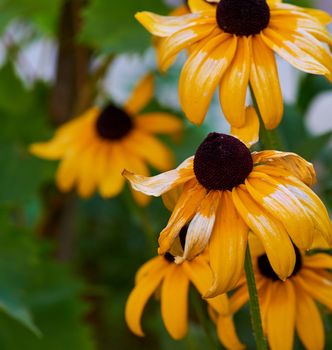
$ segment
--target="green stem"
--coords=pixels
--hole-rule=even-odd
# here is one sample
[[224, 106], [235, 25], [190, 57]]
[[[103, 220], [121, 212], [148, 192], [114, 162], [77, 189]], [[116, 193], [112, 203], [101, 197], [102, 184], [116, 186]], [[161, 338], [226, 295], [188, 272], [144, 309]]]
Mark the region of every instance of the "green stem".
[[260, 145], [261, 143], [263, 149], [272, 150], [282, 150], [282, 143], [277, 129], [269, 130], [266, 129], [255, 97], [252, 87], [250, 85], [250, 90], [252, 101], [260, 122]]
[[267, 350], [267, 346], [263, 331], [261, 319], [259, 303], [254, 274], [253, 269], [250, 251], [249, 244], [246, 249], [245, 264], [245, 270], [248, 288], [249, 296], [249, 301], [251, 318], [251, 322], [255, 338], [256, 344], [256, 350]]

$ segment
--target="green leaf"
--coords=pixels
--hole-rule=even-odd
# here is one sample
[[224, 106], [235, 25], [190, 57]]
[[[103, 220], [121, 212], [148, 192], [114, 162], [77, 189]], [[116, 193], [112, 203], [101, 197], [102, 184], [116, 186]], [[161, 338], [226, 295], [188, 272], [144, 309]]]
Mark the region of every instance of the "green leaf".
[[134, 16], [136, 12], [145, 10], [155, 12], [161, 14], [167, 14], [167, 8], [163, 5], [162, 1], [150, 0], [122, 0], [121, 3], [117, 1], [92, 0], [83, 12], [84, 24], [80, 37], [84, 42], [89, 44], [103, 52], [110, 53], [120, 53], [126, 51], [139, 51], [141, 52], [151, 44], [151, 36], [137, 21]]

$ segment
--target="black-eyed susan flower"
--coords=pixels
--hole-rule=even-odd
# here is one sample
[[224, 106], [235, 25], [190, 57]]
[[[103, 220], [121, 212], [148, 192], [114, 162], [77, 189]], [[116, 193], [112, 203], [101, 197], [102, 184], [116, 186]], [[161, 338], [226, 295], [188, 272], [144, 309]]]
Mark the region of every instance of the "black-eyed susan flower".
[[[153, 79], [152, 75], [146, 75], [138, 84], [122, 109], [110, 103], [103, 109], [93, 107], [79, 117], [65, 124], [57, 130], [53, 139], [47, 142], [33, 144], [30, 149], [34, 155], [48, 159], [61, 160], [56, 176], [57, 186], [63, 191], [68, 191], [76, 185], [80, 196], [88, 198], [97, 189], [104, 198], [116, 196], [123, 188], [124, 180], [121, 174], [123, 169], [128, 167], [134, 171], [150, 174], [147, 163], [160, 171], [169, 169], [173, 162], [173, 156], [170, 150], [153, 135], [156, 134], [164, 134], [175, 135], [181, 131], [182, 123], [174, 116], [167, 113], [157, 112], [145, 113], [141, 112], [153, 96]], [[146, 203], [147, 197], [135, 191], [134, 196], [137, 201], [142, 204]]]
[[332, 45], [332, 39], [325, 26], [331, 21], [331, 17], [323, 11], [308, 9], [283, 3], [278, 0], [222, 0], [218, 1], [189, 0], [188, 3], [192, 13], [178, 17], [172, 16], [160, 16], [150, 12], [139, 12], [135, 16], [143, 26], [154, 35], [164, 38], [160, 51], [160, 64], [163, 70], [168, 68], [177, 54], [184, 49], [189, 49], [190, 54], [182, 70], [179, 85], [179, 94], [181, 105], [188, 119], [197, 124], [202, 123], [206, 114], [215, 90], [218, 85], [221, 105], [226, 118], [233, 127], [238, 128], [245, 124], [245, 104], [248, 85], [250, 83], [266, 128], [271, 129], [279, 125], [283, 112], [283, 104], [274, 52], [298, 69], [305, 72], [323, 75], [332, 81], [332, 56], [327, 44]]
[[[251, 247], [253, 263], [262, 319], [263, 328], [272, 350], [292, 350], [295, 329], [305, 348], [311, 350], [324, 350], [324, 325], [316, 301], [332, 310], [332, 276], [331, 272], [332, 266], [332, 257], [324, 253], [320, 253], [312, 255], [307, 255], [295, 247], [296, 255], [296, 262], [293, 272], [286, 281], [281, 281], [273, 270], [267, 257], [263, 250], [256, 241], [255, 248]], [[230, 298], [231, 310], [236, 313], [249, 299], [244, 275], [238, 289]]]
[[[175, 264], [173, 255], [167, 253], [163, 255], [155, 257], [144, 264], [137, 272], [135, 282], [135, 286], [128, 298], [125, 310], [125, 315], [126, 321], [131, 331], [138, 336], [144, 336], [141, 324], [141, 317], [146, 304], [152, 295], [155, 294], [160, 297], [162, 320], [168, 332], [173, 339], [182, 339], [187, 334], [188, 324], [189, 286], [192, 283], [201, 295], [208, 288], [212, 281], [212, 274], [205, 253], [190, 261], [185, 261], [181, 264]], [[226, 348], [233, 349], [242, 349], [243, 347], [237, 337], [229, 308], [227, 295], [223, 294], [206, 301], [215, 312], [220, 312], [223, 317], [221, 321], [221, 325], [219, 335], [222, 342]], [[181, 231], [184, 233], [186, 228]]]
[[317, 240], [323, 240], [330, 246], [332, 242], [331, 224], [325, 206], [309, 186], [315, 182], [315, 173], [312, 165], [296, 154], [273, 151], [251, 152], [244, 144], [234, 137], [217, 133], [210, 133], [198, 148], [194, 156], [187, 159], [178, 168], [153, 177], [139, 176], [125, 170], [124, 175], [130, 182], [133, 188], [148, 195], [157, 196], [182, 189], [167, 225], [161, 233], [159, 239], [159, 253], [164, 254], [172, 249], [183, 226], [190, 222], [183, 251], [176, 254], [176, 262], [194, 258], [204, 250], [209, 242], [210, 263], [214, 274], [214, 283], [206, 296], [213, 296], [233, 288], [236, 284], [242, 272], [249, 229], [253, 231], [263, 244], [271, 265], [280, 278], [284, 280], [291, 275], [295, 265], [295, 253], [292, 242], [301, 249], [310, 249]]

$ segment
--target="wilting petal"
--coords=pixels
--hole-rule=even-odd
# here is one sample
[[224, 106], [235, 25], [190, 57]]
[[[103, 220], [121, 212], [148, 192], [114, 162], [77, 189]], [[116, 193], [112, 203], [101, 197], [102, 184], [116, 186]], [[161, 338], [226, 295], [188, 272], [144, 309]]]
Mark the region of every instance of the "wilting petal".
[[162, 112], [154, 112], [152, 113], [148, 113], [140, 115], [135, 118], [135, 125], [140, 129], [150, 133], [165, 134], [171, 134], [179, 132], [183, 130], [183, 124], [180, 119], [171, 114]]
[[250, 228], [259, 238], [264, 246], [267, 255], [273, 269], [278, 275], [284, 281], [293, 271], [295, 264], [295, 252], [291, 241], [283, 225], [276, 219], [272, 217], [261, 207], [253, 200], [243, 185], [233, 189], [232, 193], [235, 206], [243, 219]]
[[204, 24], [191, 27], [185, 28], [176, 32], [170, 36], [164, 39], [161, 39], [157, 47], [158, 58], [158, 62], [159, 66], [162, 71], [166, 71], [174, 61], [174, 59], [180, 51], [184, 49], [189, 48], [200, 40], [204, 38], [211, 33], [216, 26], [215, 24]]
[[220, 198], [220, 194], [219, 191], [210, 191], [201, 202], [198, 208], [196, 213], [190, 223], [188, 228], [186, 237], [183, 257], [176, 257], [175, 260], [176, 263], [180, 263], [184, 260], [193, 258], [202, 252], [206, 247], [208, 243], [213, 229]]
[[[202, 296], [212, 284], [212, 273], [210, 268], [208, 264], [202, 257], [203, 256], [199, 256], [193, 260], [189, 261], [185, 261], [182, 265], [185, 271], [187, 276], [197, 289]], [[207, 299], [207, 303], [217, 312], [223, 315], [229, 315], [230, 312], [228, 300], [226, 293], [213, 298]]]
[[332, 258], [329, 254], [321, 253], [317, 253], [309, 256], [305, 256], [303, 260], [303, 265], [306, 267], [314, 269], [331, 269], [332, 271]]
[[222, 33], [197, 46], [188, 59], [181, 72], [179, 84], [179, 96], [181, 105], [185, 114], [192, 123], [201, 124], [207, 112], [215, 90], [223, 75], [233, 58], [236, 49], [237, 39], [229, 34]]
[[231, 125], [235, 127], [242, 127], [245, 122], [245, 106], [249, 77], [251, 62], [251, 38], [243, 36], [243, 37], [238, 38], [236, 51], [232, 62], [221, 79], [219, 95], [222, 109], [226, 118]]
[[268, 151], [254, 152], [253, 151], [252, 155], [254, 163], [266, 163], [271, 165], [277, 168], [281, 168], [286, 170], [310, 187], [316, 182], [316, 174], [313, 165], [295, 153], [287, 152], [274, 151], [266, 150]]
[[173, 211], [180, 196], [183, 190], [183, 185], [181, 185], [167, 192], [162, 195], [162, 199], [165, 206], [169, 211]]
[[141, 326], [141, 317], [145, 306], [148, 300], [152, 294], [157, 288], [161, 282], [164, 277], [167, 270], [165, 267], [164, 269], [153, 275], [149, 275], [141, 279], [139, 284], [135, 286], [128, 298], [125, 309], [125, 316], [126, 322], [131, 331], [135, 334], [139, 336], [144, 336]]
[[267, 317], [267, 331], [269, 344], [272, 350], [292, 350], [294, 338], [296, 298], [295, 297], [294, 287], [290, 281], [284, 282], [277, 282], [272, 285], [273, 289], [271, 295], [269, 310]]
[[189, 281], [181, 267], [174, 264], [172, 267], [167, 273], [163, 282], [161, 292], [161, 312], [163, 321], [167, 330], [172, 337], [177, 340], [182, 338], [187, 334], [188, 320], [188, 295]]
[[163, 254], [167, 252], [171, 247], [175, 239], [178, 235], [183, 226], [189, 222], [195, 214], [201, 202], [206, 195], [206, 189], [194, 180], [190, 182], [185, 184], [184, 189], [169, 220], [167, 225], [160, 234], [158, 242], [159, 242], [159, 254]]
[[243, 271], [245, 251], [246, 251], [248, 233], [249, 229], [237, 212], [233, 203], [231, 193], [225, 190], [222, 194], [222, 199], [217, 214], [217, 218], [209, 246], [210, 263], [213, 273], [213, 283], [204, 297], [213, 297], [217, 295], [228, 291], [235, 287]]
[[189, 157], [175, 169], [152, 177], [147, 177], [133, 174], [126, 170], [123, 172], [123, 176], [130, 181], [132, 187], [136, 190], [149, 195], [157, 197], [164, 193], [169, 191], [182, 184], [190, 180], [195, 177], [193, 170], [193, 157]]
[[329, 70], [307, 51], [308, 47], [303, 45], [303, 42], [299, 38], [295, 38], [291, 34], [281, 31], [277, 31], [267, 28], [261, 33], [262, 38], [266, 44], [283, 58], [291, 64], [298, 69], [308, 73], [325, 75], [329, 74]]
[[124, 108], [129, 114], [134, 115], [136, 114], [144, 108], [152, 98], [154, 93], [154, 78], [152, 74], [147, 74], [140, 80], [125, 104]]
[[145, 11], [136, 13], [135, 17], [151, 34], [162, 37], [166, 37], [178, 31], [191, 26], [208, 23], [215, 24], [215, 18], [211, 16], [203, 15], [205, 14], [195, 13], [188, 14], [181, 16], [162, 16], [149, 12]]
[[217, 333], [218, 337], [223, 345], [228, 349], [236, 350], [245, 349], [246, 347], [242, 344], [237, 335], [235, 327], [233, 318], [231, 316], [227, 316], [219, 315], [217, 322]]
[[311, 218], [306, 211], [306, 208], [302, 206], [300, 202], [295, 195], [284, 186], [277, 181], [265, 174], [253, 171], [245, 181], [246, 188], [254, 200], [259, 204], [273, 217], [277, 220], [280, 220], [295, 244], [298, 247], [305, 250], [311, 247], [313, 240], [313, 236], [314, 226]]
[[231, 134], [240, 140], [244, 143], [245, 143], [248, 148], [257, 142], [259, 138], [259, 120], [257, 114], [255, 110], [252, 106], [250, 106], [246, 108], [246, 110], [245, 121], [242, 127], [238, 128], [232, 126], [231, 129]]
[[302, 342], [307, 349], [324, 349], [324, 326], [318, 309], [313, 299], [309, 296], [300, 288], [295, 288], [296, 294], [296, 328], [299, 336]]
[[260, 36], [254, 36], [252, 39], [252, 59], [250, 77], [250, 81], [262, 118], [267, 129], [273, 129], [279, 124], [283, 114], [283, 102], [277, 69], [274, 53], [263, 41]]

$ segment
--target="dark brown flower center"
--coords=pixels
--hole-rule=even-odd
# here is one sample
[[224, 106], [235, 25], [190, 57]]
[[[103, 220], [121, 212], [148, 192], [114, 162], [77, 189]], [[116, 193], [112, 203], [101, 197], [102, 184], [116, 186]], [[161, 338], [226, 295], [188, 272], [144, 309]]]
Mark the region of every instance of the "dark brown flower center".
[[268, 26], [270, 19], [270, 10], [266, 0], [222, 0], [218, 3], [216, 16], [218, 25], [224, 32], [241, 36], [247, 36], [254, 35], [259, 33]]
[[196, 151], [194, 159], [194, 172], [198, 181], [208, 190], [231, 190], [232, 188], [244, 183], [244, 181], [253, 169], [253, 161], [249, 149], [240, 141], [236, 138], [231, 136], [214, 132], [209, 134], [205, 140], [201, 144]]
[[133, 126], [133, 122], [129, 115], [123, 110], [109, 103], [102, 111], [98, 117], [96, 123], [96, 129], [99, 136], [105, 139], [112, 140], [118, 140], [122, 138], [128, 134], [131, 130]]
[[[261, 274], [268, 278], [273, 280], [275, 281], [280, 280], [278, 276], [274, 271], [272, 267], [266, 254], [265, 254], [258, 257], [258, 267]], [[296, 256], [296, 260], [295, 265], [293, 272], [290, 277], [294, 276], [301, 270], [302, 266], [302, 259], [301, 254], [297, 247], [295, 245], [294, 247], [295, 252]]]
[[[189, 224], [188, 224], [183, 227], [182, 228], [179, 234], [180, 241], [182, 248], [183, 249], [184, 249], [187, 232]], [[174, 262], [175, 258], [171, 253], [167, 252], [166, 254], [165, 252], [164, 258], [169, 262]]]

